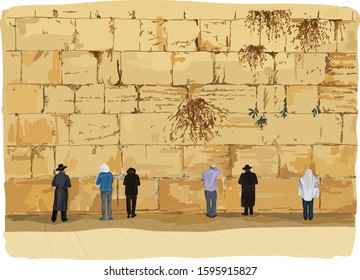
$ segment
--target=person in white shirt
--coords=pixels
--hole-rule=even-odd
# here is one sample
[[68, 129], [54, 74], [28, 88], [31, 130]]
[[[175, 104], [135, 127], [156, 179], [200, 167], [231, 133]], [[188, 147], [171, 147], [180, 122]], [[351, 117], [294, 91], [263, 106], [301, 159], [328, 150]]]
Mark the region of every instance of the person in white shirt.
[[305, 220], [309, 219], [310, 220], [314, 219], [313, 218], [313, 206], [314, 198], [319, 196], [320, 190], [319, 192], [318, 182], [312, 171], [309, 169], [307, 169], [304, 176], [299, 179], [298, 186], [298, 195], [302, 197], [303, 211], [303, 216]]
[[204, 182], [205, 195], [207, 212], [206, 216], [210, 218], [214, 218], [217, 216], [216, 213], [217, 190], [217, 177], [222, 171], [216, 168], [215, 164], [211, 164], [210, 169], [203, 173], [202, 178], [203, 184]]

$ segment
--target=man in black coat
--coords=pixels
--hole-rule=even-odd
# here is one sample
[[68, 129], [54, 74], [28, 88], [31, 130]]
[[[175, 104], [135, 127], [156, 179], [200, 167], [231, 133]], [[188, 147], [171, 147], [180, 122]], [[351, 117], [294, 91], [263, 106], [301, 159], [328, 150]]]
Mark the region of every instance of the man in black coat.
[[52, 182], [52, 186], [55, 187], [54, 200], [52, 217], [51, 218], [52, 222], [56, 222], [57, 216], [58, 211], [61, 211], [61, 218], [63, 222], [68, 221], [67, 216], [66, 214], [68, 202], [68, 190], [71, 186], [71, 182], [69, 176], [65, 174], [65, 168], [67, 168], [67, 166], [62, 165], [64, 164], [59, 164], [57, 169], [55, 170], [60, 172], [54, 177]]
[[255, 204], [255, 185], [259, 183], [258, 182], [256, 174], [251, 172], [250, 170], [252, 167], [247, 164], [243, 169], [245, 172], [241, 174], [239, 179], [238, 182], [242, 187], [241, 198], [241, 207], [244, 207], [244, 211], [243, 215], [247, 216], [250, 209], [250, 215], [253, 215], [253, 207]]
[[138, 186], [140, 185], [140, 181], [139, 177], [136, 173], [135, 169], [131, 167], [127, 170], [127, 174], [124, 179], [123, 185], [125, 185], [126, 204], [127, 212], [127, 218], [130, 218], [130, 215], [133, 219], [136, 215], [135, 213], [138, 190]]

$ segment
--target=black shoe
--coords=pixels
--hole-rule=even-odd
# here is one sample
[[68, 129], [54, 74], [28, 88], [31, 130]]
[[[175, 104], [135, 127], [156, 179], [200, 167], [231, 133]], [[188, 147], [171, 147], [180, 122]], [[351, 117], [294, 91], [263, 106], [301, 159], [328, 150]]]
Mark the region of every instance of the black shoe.
[[206, 213], [206, 217], [211, 218], [211, 216], [210, 216], [207, 214]]
[[127, 218], [130, 218], [130, 215], [128, 215]]
[[133, 218], [138, 215], [134, 214], [130, 216], [132, 217], [130, 218]]
[[209, 218], [214, 218], [218, 216], [216, 215], [212, 216]]
[[66, 219], [62, 220], [62, 222], [64, 222], [68, 221], [67, 217]]
[[247, 213], [243, 213], [240, 215], [248, 216], [248, 214]]
[[57, 220], [55, 219], [51, 219], [53, 223]]

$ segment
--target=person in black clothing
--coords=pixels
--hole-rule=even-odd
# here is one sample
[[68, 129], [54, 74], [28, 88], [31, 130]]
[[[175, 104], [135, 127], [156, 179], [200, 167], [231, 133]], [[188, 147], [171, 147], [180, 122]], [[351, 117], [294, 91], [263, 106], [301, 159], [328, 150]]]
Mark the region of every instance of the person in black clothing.
[[127, 218], [134, 217], [136, 216], [135, 212], [138, 190], [138, 186], [140, 185], [140, 181], [139, 177], [136, 173], [135, 169], [131, 167], [127, 170], [127, 174], [124, 179], [123, 185], [125, 185], [126, 204], [127, 212]]
[[253, 207], [255, 204], [255, 185], [259, 183], [258, 182], [256, 174], [251, 172], [250, 170], [252, 167], [247, 164], [243, 169], [245, 172], [241, 174], [239, 179], [238, 182], [242, 187], [241, 198], [241, 207], [244, 207], [244, 211], [243, 215], [247, 216], [249, 213], [249, 209], [250, 211], [250, 215], [253, 215]]
[[62, 164], [59, 164], [57, 169], [55, 170], [60, 172], [53, 178], [52, 185], [54, 187], [56, 187], [54, 195], [54, 200], [52, 217], [51, 218], [52, 222], [56, 222], [57, 216], [58, 211], [61, 211], [61, 218], [63, 222], [68, 221], [66, 213], [68, 204], [68, 190], [71, 186], [71, 182], [69, 176], [65, 174], [65, 168], [68, 168]]

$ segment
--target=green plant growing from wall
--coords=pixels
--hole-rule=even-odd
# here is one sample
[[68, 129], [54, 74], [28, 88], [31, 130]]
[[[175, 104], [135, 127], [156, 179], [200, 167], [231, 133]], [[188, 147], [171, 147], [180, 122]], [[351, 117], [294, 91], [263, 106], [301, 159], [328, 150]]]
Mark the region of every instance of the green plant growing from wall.
[[261, 129], [261, 131], [266, 124], [267, 126], [267, 120], [264, 116], [260, 116], [260, 117], [256, 122], [255, 124], [259, 126]]
[[238, 55], [239, 55], [239, 62], [246, 66], [245, 67], [249, 66], [249, 67], [251, 71], [255, 70], [259, 67], [263, 68], [264, 64], [266, 60], [265, 51], [265, 47], [261, 45], [249, 45], [244, 48], [241, 48]]
[[280, 116], [283, 118], [287, 117], [288, 113], [287, 104], [287, 98], [285, 97], [283, 101], [283, 109], [284, 110], [280, 111]]
[[257, 104], [256, 104], [254, 109], [250, 108], [248, 109], [249, 111], [248, 115], [252, 117], [254, 119], [258, 116], [259, 110], [258, 112]]
[[314, 117], [322, 113], [321, 112], [319, 105], [315, 105], [317, 106], [312, 110], [313, 116]]

